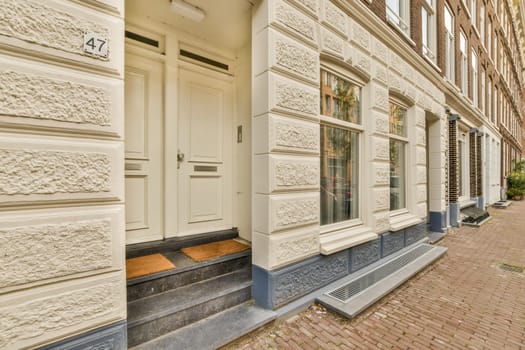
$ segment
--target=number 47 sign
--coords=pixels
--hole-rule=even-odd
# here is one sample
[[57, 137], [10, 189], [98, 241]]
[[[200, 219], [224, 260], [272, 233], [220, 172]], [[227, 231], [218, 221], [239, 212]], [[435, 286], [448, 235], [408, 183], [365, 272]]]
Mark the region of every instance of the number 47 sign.
[[84, 33], [84, 39], [83, 48], [85, 52], [106, 58], [108, 55], [108, 39], [97, 34], [93, 33]]

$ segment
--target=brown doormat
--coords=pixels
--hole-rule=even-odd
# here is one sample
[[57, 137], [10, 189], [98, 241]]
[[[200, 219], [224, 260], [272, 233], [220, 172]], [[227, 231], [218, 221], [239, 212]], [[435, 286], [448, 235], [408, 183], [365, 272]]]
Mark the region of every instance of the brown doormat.
[[153, 254], [151, 255], [143, 256], [126, 260], [126, 278], [129, 279], [152, 274], [155, 273], [168, 270], [175, 268], [175, 265], [168, 260], [167, 258], [160, 254]]
[[193, 260], [193, 261], [200, 262], [211, 259], [217, 258], [228, 255], [244, 251], [245, 250], [250, 249], [250, 246], [233, 240], [227, 240], [190, 247], [181, 249], [182, 252]]

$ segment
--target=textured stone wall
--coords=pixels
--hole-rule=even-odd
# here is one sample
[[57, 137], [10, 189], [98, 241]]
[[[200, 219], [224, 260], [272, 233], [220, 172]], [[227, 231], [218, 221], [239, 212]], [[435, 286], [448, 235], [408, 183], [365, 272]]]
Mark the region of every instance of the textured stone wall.
[[[0, 29], [0, 197], [0, 348], [12, 349], [41, 347], [83, 332], [125, 320], [123, 144], [123, 0], [89, 0], [82, 2], [19, 0], [1, 0]], [[84, 52], [83, 42], [85, 33], [95, 33], [109, 41], [107, 58]], [[124, 335], [115, 333], [120, 348], [125, 348]], [[119, 327], [121, 334], [126, 329]]]

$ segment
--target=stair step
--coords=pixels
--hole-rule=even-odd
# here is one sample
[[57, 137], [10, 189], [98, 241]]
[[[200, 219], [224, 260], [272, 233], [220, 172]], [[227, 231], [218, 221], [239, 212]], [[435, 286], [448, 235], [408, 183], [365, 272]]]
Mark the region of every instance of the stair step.
[[128, 303], [128, 346], [133, 346], [150, 340], [226, 309], [244, 302], [251, 298], [251, 270], [243, 269], [191, 284], [161, 293], [136, 300]]
[[192, 324], [132, 348], [134, 350], [166, 350], [170, 349], [185, 350], [192, 350], [197, 349], [201, 350], [216, 349], [227, 344], [236, 339], [276, 319], [277, 315], [274, 311], [262, 309], [254, 305], [253, 302], [247, 302], [231, 308]]
[[169, 260], [176, 264], [176, 269], [165, 271], [158, 273], [127, 280], [127, 298], [128, 302], [153, 295], [165, 292], [169, 290], [208, 279], [220, 275], [243, 269], [251, 270], [251, 251], [246, 251], [199, 263], [193, 262], [181, 252], [165, 253]]

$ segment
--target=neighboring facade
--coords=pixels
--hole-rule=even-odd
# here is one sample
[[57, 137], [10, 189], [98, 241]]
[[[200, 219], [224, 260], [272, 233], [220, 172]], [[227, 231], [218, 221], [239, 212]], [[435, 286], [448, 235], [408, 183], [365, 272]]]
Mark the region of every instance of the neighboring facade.
[[201, 18], [187, 19], [170, 11], [170, 3], [135, 0], [0, 0], [0, 153], [0, 348], [64, 348], [94, 346], [117, 349], [126, 347], [126, 312], [125, 245], [171, 238], [183, 239], [201, 233], [237, 228], [241, 238], [252, 242], [253, 296], [257, 304], [273, 310], [421, 240], [429, 230], [442, 232], [460, 223], [460, 207], [474, 203], [481, 208], [498, 200], [511, 161], [522, 157], [523, 75], [523, 5], [500, 0], [476, 3], [396, 0], [379, 1], [307, 0], [230, 0], [227, 6], [217, 1], [188, 1], [204, 10]]

